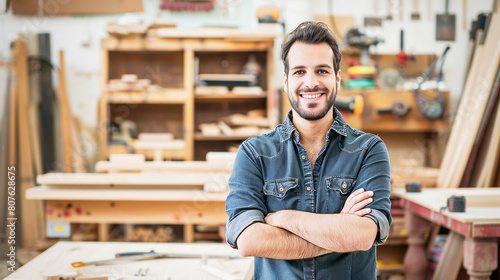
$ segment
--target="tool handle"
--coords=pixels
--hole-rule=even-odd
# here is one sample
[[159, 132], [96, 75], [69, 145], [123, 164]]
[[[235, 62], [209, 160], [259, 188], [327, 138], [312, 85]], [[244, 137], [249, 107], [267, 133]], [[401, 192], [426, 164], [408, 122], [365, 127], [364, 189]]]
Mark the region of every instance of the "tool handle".
[[128, 252], [116, 253], [115, 256], [117, 258], [129, 256], [147, 255], [148, 254], [155, 254], [155, 252], [156, 251], [152, 250], [148, 252]]
[[352, 113], [355, 115], [360, 115], [363, 111], [364, 104], [364, 100], [362, 96], [358, 95], [354, 97], [337, 97], [334, 104], [337, 109], [347, 111]]

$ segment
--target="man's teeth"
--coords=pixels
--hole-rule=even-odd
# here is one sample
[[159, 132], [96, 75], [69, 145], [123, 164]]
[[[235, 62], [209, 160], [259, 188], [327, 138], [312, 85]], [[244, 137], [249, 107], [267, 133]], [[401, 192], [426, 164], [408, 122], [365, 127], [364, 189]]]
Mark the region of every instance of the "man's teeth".
[[321, 94], [316, 94], [314, 95], [302, 95], [303, 98], [309, 99], [313, 99], [321, 96]]

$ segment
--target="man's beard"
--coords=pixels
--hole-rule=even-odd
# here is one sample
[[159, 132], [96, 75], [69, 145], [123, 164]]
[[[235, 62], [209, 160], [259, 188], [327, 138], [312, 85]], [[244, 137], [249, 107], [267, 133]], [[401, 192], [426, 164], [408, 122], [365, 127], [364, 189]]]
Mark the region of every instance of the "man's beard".
[[[335, 101], [337, 92], [335, 86], [332, 91], [328, 93], [328, 91], [325, 87], [321, 87], [317, 86], [312, 89], [300, 89], [294, 93], [297, 97], [294, 101], [289, 94], [288, 97], [292, 108], [298, 113], [298, 115], [307, 120], [311, 121], [318, 120], [324, 117], [332, 107]], [[305, 93], [308, 92], [322, 92], [326, 95], [327, 101], [326, 106], [320, 110], [317, 114], [309, 113], [305, 110], [301, 109], [299, 105], [300, 93]], [[317, 103], [308, 103], [307, 106], [309, 108], [314, 108], [320, 105]]]

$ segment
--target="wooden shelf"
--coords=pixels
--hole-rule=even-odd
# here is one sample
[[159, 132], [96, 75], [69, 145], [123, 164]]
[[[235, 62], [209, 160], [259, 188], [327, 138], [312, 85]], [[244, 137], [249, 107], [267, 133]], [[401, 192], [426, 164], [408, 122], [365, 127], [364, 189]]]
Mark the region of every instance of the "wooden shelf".
[[120, 91], [116, 92], [107, 92], [106, 97], [107, 103], [137, 103], [160, 104], [182, 104], [186, 102], [188, 95], [186, 91], [182, 89], [167, 89], [163, 92], [139, 92], [135, 91], [127, 92]]
[[215, 101], [220, 102], [221, 100], [234, 101], [244, 101], [248, 99], [262, 99], [267, 98], [267, 93], [259, 94], [234, 94], [230, 93], [228, 94], [195, 94], [195, 100], [198, 101]]
[[252, 135], [232, 136], [228, 136], [224, 135], [216, 136], [206, 136], [200, 133], [196, 133], [194, 138], [196, 142], [197, 141], [241, 141], [245, 140], [250, 137], [254, 136], [256, 135]]
[[[200, 30], [187, 32], [175, 30], [158, 38], [109, 38], [102, 41], [102, 74], [101, 85], [104, 90], [99, 105], [99, 120], [106, 128], [110, 122], [129, 121], [135, 124], [137, 133], [172, 133], [176, 139], [183, 139], [187, 146], [169, 159], [196, 160], [204, 159], [208, 151], [227, 151], [253, 135], [232, 137], [222, 136], [207, 137], [195, 132], [201, 123], [217, 123], [220, 118], [234, 114], [245, 114], [253, 110], [265, 110], [265, 116], [272, 120], [277, 120], [276, 99], [272, 86], [273, 82], [273, 69], [274, 33], [233, 31], [229, 32], [216, 32], [209, 36]], [[209, 74], [239, 74], [252, 57], [261, 67], [257, 86], [264, 90], [262, 94], [235, 94], [236, 90], [223, 95], [213, 94], [195, 95], [195, 75], [200, 73]], [[134, 74], [140, 79], [148, 79], [161, 88], [148, 91], [106, 91], [110, 79], [119, 79], [126, 74]], [[113, 147], [108, 144], [108, 133], [100, 133], [100, 159], [104, 160], [113, 152], [125, 153], [129, 151], [121, 147]], [[136, 149], [136, 153], [144, 152]]]

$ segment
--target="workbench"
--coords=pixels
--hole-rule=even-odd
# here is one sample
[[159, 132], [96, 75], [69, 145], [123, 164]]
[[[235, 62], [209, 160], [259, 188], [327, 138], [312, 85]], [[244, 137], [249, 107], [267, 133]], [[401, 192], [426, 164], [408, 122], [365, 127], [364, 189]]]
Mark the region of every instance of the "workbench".
[[142, 189], [137, 186], [132, 189], [118, 189], [112, 186], [98, 188], [90, 186], [86, 187], [50, 188], [43, 186], [37, 186], [27, 190], [26, 198], [32, 200], [46, 200], [46, 222], [93, 223], [99, 224], [99, 241], [108, 241], [108, 224], [184, 224], [184, 242], [193, 242], [194, 225], [222, 225], [226, 223], [228, 218], [225, 209], [226, 192], [214, 193], [198, 190], [152, 189]]
[[[43, 279], [49, 275], [56, 276], [75, 275], [75, 271], [78, 271], [78, 277], [104, 277], [98, 279], [168, 279], [172, 280], [183, 279], [235, 279], [248, 280], [253, 276], [253, 258], [241, 258], [237, 251], [222, 243], [198, 243], [194, 244], [178, 243], [142, 243], [120, 242], [59, 242], [20, 268], [5, 279], [11, 280], [16, 279]], [[196, 255], [192, 258], [162, 258], [151, 260], [121, 262], [103, 265], [87, 265], [78, 269], [70, 267], [72, 262], [87, 262], [114, 259], [116, 253], [131, 252], [148, 252], [152, 250], [158, 253], [191, 254]], [[144, 276], [134, 276], [140, 271], [146, 271]], [[220, 272], [219, 276], [215, 276], [216, 272]], [[223, 278], [224, 275], [232, 277]], [[203, 254], [207, 258], [201, 258]]]
[[[421, 192], [411, 194], [403, 189], [393, 189], [393, 195], [400, 197], [405, 208], [406, 226], [408, 230], [408, 242], [409, 246], [404, 261], [404, 268], [407, 279], [427, 279], [428, 261], [425, 252], [426, 234], [434, 223], [450, 230], [448, 238], [455, 236], [454, 241], [447, 252], [446, 245], [435, 273], [433, 279], [445, 279], [435, 274], [447, 269], [447, 274], [452, 274], [459, 269], [463, 253], [463, 263], [471, 280], [488, 279], [493, 271], [497, 268], [498, 258], [498, 239], [500, 235], [500, 188], [477, 188], [441, 189], [425, 189]], [[448, 198], [453, 195], [463, 195], [466, 199], [466, 211], [462, 213], [448, 211], [446, 207]], [[445, 278], [454, 279], [452, 275]], [[456, 260], [458, 265], [452, 263]]]

